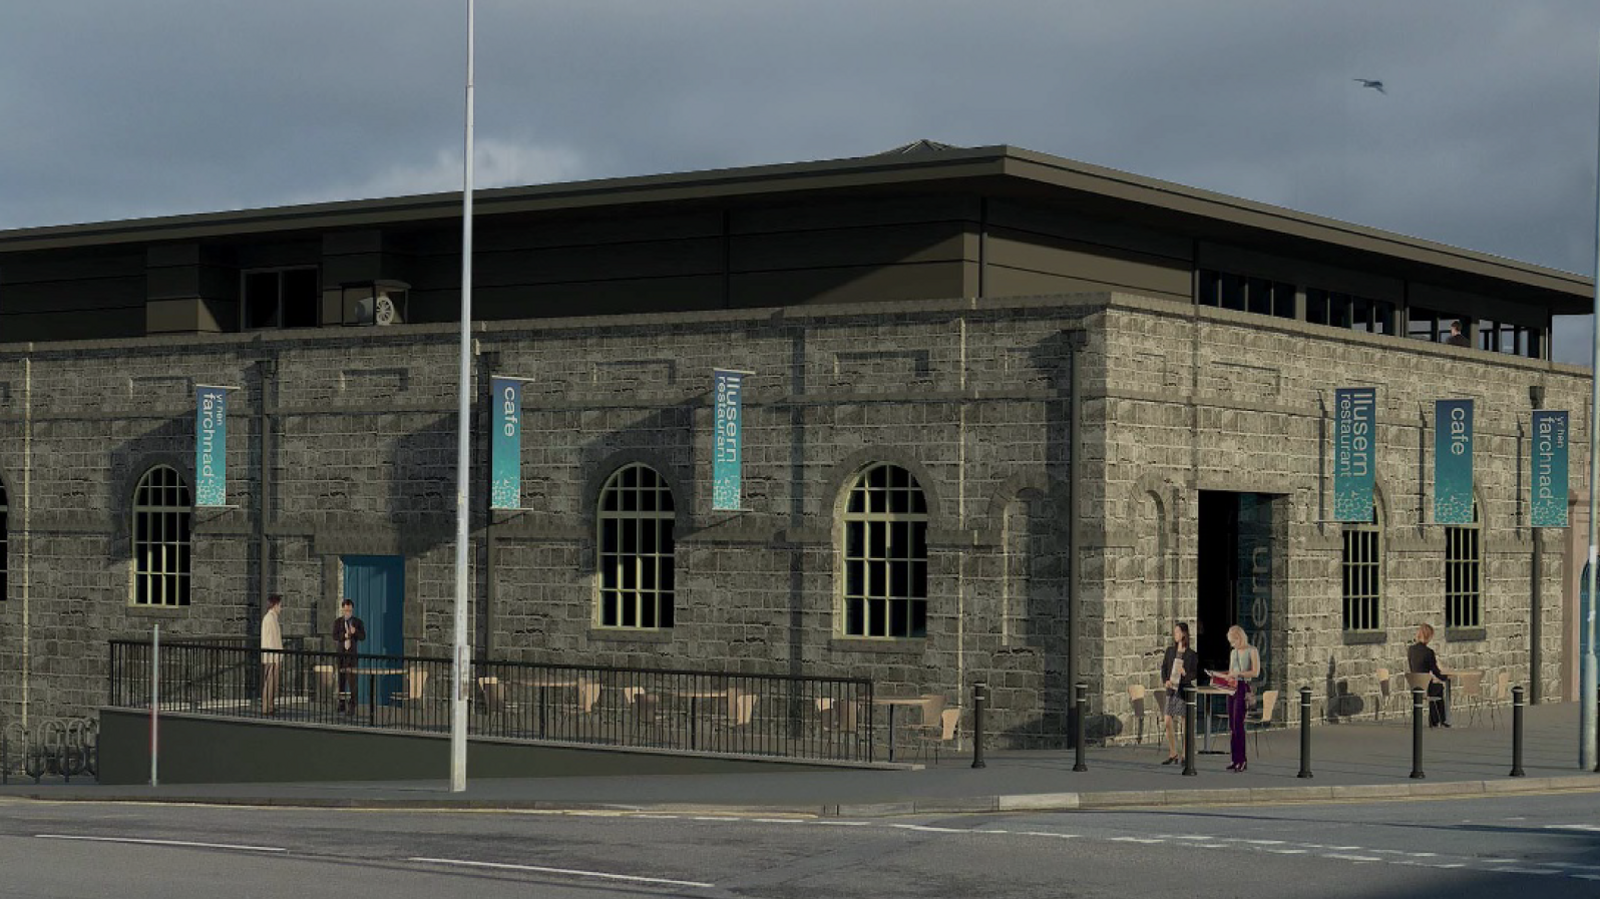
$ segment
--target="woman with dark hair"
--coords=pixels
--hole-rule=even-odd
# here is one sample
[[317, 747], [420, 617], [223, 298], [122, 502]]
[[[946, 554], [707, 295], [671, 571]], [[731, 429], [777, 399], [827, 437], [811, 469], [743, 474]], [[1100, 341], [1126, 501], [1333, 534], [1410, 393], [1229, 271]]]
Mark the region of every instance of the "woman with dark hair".
[[1172, 632], [1173, 643], [1167, 648], [1161, 667], [1161, 680], [1166, 689], [1166, 697], [1163, 709], [1163, 721], [1169, 746], [1169, 758], [1161, 764], [1167, 765], [1178, 763], [1180, 759], [1175, 719], [1181, 719], [1184, 712], [1183, 687], [1193, 685], [1198, 666], [1198, 656], [1191, 646], [1188, 625], [1184, 622], [1175, 622]]

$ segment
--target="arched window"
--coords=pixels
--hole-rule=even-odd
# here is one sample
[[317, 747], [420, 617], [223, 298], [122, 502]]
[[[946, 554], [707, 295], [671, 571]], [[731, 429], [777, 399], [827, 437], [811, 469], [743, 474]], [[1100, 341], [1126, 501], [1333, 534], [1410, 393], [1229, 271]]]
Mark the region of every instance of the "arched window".
[[0, 601], [5, 601], [8, 597], [8, 535], [9, 531], [8, 500], [4, 482], [0, 480]]
[[1342, 578], [1343, 612], [1343, 629], [1348, 632], [1371, 632], [1381, 629], [1383, 557], [1383, 516], [1381, 507], [1375, 500], [1371, 520], [1366, 523], [1346, 523], [1343, 529]]
[[630, 464], [613, 473], [601, 490], [598, 519], [599, 608], [597, 617], [600, 627], [650, 629], [673, 627], [674, 615], [674, 501], [669, 487], [655, 470], [641, 464]]
[[918, 638], [926, 636], [928, 583], [927, 540], [928, 514], [926, 497], [914, 477], [905, 468], [880, 463], [863, 470], [850, 489], [843, 521], [844, 601], [844, 636], [874, 638]]
[[133, 577], [132, 604], [139, 606], [177, 607], [190, 605], [191, 535], [192, 502], [190, 489], [176, 470], [168, 466], [158, 465], [146, 472], [139, 482], [134, 497], [132, 539], [133, 543]]
[[1474, 500], [1472, 525], [1446, 526], [1445, 589], [1445, 628], [1476, 628], [1481, 626], [1481, 522], [1478, 505]]

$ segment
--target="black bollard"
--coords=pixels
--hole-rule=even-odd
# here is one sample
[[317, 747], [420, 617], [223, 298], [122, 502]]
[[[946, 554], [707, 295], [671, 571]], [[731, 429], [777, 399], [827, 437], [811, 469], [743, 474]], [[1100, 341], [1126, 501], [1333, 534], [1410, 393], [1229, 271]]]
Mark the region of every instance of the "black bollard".
[[1087, 771], [1085, 759], [1085, 720], [1087, 708], [1087, 684], [1080, 682], [1075, 685], [1074, 706], [1075, 763], [1072, 771], [1079, 772]]
[[1314, 776], [1310, 768], [1311, 746], [1311, 702], [1312, 691], [1309, 686], [1303, 686], [1300, 690], [1300, 767], [1297, 778], [1309, 779]]
[[973, 686], [973, 726], [974, 754], [971, 768], [986, 768], [984, 757], [984, 715], [987, 698], [987, 688], [985, 684], [979, 683]]
[[1198, 774], [1195, 764], [1196, 708], [1196, 692], [1194, 684], [1183, 687], [1183, 696], [1185, 712], [1184, 719], [1184, 766], [1182, 776], [1194, 776]]
[[1523, 754], [1523, 733], [1524, 695], [1523, 687], [1517, 686], [1512, 688], [1513, 704], [1513, 764], [1509, 776], [1516, 777], [1526, 776], [1522, 766]]
[[1424, 730], [1427, 707], [1426, 691], [1421, 688], [1413, 688], [1412, 692], [1413, 702], [1413, 768], [1409, 776], [1413, 779], [1422, 779], [1426, 777], [1422, 769]]

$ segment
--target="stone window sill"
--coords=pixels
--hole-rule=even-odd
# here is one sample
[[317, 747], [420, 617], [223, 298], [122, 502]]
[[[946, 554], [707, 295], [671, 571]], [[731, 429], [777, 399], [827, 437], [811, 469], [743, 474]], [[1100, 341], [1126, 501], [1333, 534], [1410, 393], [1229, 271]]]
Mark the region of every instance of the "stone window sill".
[[130, 617], [158, 619], [164, 619], [183, 618], [189, 615], [191, 606], [173, 606], [175, 607], [132, 605], [125, 606], [127, 612]]
[[1386, 644], [1388, 635], [1383, 631], [1343, 631], [1343, 641], [1345, 645], [1369, 645]]
[[869, 638], [835, 637], [830, 640], [830, 650], [838, 652], [860, 652], [922, 656], [927, 646], [924, 638], [873, 639]]
[[1446, 643], [1483, 641], [1487, 639], [1487, 632], [1485, 627], [1464, 627], [1462, 628], [1445, 628]]
[[667, 643], [673, 641], [672, 629], [628, 629], [591, 627], [587, 633], [589, 640], [604, 642]]

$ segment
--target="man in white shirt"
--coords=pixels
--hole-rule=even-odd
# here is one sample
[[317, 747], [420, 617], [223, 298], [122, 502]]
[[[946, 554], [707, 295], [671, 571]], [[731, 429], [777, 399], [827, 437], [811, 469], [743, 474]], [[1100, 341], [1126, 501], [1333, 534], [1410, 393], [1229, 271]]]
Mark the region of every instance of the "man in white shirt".
[[282, 656], [280, 652], [283, 648], [281, 629], [279, 620], [282, 604], [281, 595], [273, 594], [267, 598], [267, 610], [263, 618], [261, 628], [261, 641], [263, 674], [262, 689], [262, 710], [264, 715], [275, 715], [279, 683], [279, 675]]

